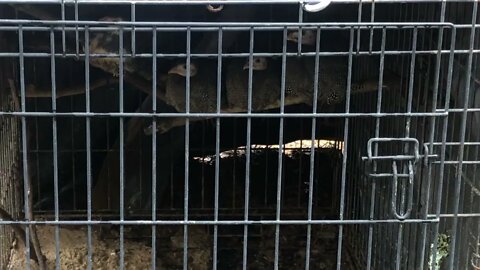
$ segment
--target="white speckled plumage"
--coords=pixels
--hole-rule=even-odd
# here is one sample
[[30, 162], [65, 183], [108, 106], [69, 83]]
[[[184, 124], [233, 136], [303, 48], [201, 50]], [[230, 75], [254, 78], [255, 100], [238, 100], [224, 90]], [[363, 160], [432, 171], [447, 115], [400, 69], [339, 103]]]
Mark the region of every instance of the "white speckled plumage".
[[[119, 34], [118, 30], [111, 30], [107, 32], [92, 32], [89, 45], [89, 54], [120, 54], [119, 41]], [[111, 74], [115, 77], [118, 77], [119, 75], [120, 58], [118, 56], [114, 57], [96, 57], [90, 56], [90, 64], [106, 72]], [[133, 73], [136, 69], [135, 64], [132, 57], [124, 57], [124, 71]], [[113, 22], [122, 21], [122, 18], [118, 17], [104, 17], [98, 20], [103, 21], [109, 21]], [[130, 53], [124, 46], [123, 51], [124, 54]], [[126, 47], [129, 44], [125, 44]]]
[[[190, 112], [202, 113], [211, 112], [215, 112], [216, 108], [217, 85], [216, 66], [216, 61], [211, 61], [206, 60], [196, 63], [191, 63], [190, 82]], [[165, 101], [174, 107], [178, 112], [185, 112], [186, 100], [186, 77], [185, 64], [181, 63], [173, 67], [168, 73], [166, 80], [165, 97]]]

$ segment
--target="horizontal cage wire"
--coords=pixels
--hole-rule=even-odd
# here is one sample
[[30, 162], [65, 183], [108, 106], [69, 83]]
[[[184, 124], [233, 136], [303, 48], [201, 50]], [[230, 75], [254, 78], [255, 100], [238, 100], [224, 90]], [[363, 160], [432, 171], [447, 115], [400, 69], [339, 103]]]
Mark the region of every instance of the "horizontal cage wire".
[[[19, 193], [19, 182], [14, 180], [19, 178], [17, 170], [20, 164], [19, 153], [19, 142], [18, 137], [19, 123], [18, 119], [10, 118], [0, 118], [0, 177], [0, 215], [1, 221], [6, 217], [18, 219], [21, 205]], [[10, 255], [9, 249], [14, 241], [14, 235], [8, 227], [0, 226], [0, 264], [2, 267], [8, 263]], [[14, 111], [18, 110], [18, 101], [12, 92], [0, 91], [0, 109], [3, 111]], [[0, 83], [2, 90], [8, 88], [8, 75], [2, 72]], [[8, 66], [2, 62], [2, 69], [6, 69]], [[1, 48], [5, 45], [2, 37]]]
[[389, 1], [328, 0], [316, 1], [278, 0], [179, 1], [173, 0], [7, 0], [0, 3], [0, 233], [0, 269], [68, 269], [73, 268], [158, 269], [480, 269], [480, 179], [478, 175], [480, 138], [480, 15], [477, 1]]

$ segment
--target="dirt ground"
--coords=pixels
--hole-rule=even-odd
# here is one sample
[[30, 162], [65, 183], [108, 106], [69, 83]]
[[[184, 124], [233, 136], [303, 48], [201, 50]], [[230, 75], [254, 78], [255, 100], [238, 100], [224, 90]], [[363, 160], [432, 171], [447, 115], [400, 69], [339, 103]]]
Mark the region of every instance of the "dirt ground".
[[[60, 228], [60, 269], [87, 269], [87, 228], [70, 227], [68, 228]], [[110, 231], [106, 233], [98, 230], [92, 230], [93, 253], [92, 260], [92, 265], [93, 269], [118, 269], [120, 257], [120, 245], [118, 233]], [[183, 230], [180, 229], [174, 230], [167, 229], [162, 232], [170, 235], [164, 243], [159, 243], [157, 251], [156, 269], [181, 269], [183, 258]], [[133, 233], [126, 226], [124, 243], [125, 251], [124, 255], [125, 269], [151, 269], [151, 241], [141, 241], [129, 239], [129, 235]], [[205, 248], [211, 241], [205, 241], [205, 234], [200, 230], [190, 230], [189, 235], [189, 269], [208, 269], [211, 264], [210, 248]], [[43, 253], [47, 260], [47, 265], [48, 269], [55, 269], [55, 229], [51, 226], [40, 226], [38, 229], [38, 235]], [[26, 262], [24, 248], [21, 244], [11, 250], [11, 259], [7, 269], [25, 269]], [[31, 269], [39, 269], [35, 262], [31, 259]], [[170, 251], [169, 253], [162, 252], [162, 246], [168, 246]]]
[[[160, 227], [157, 230], [156, 269], [183, 269], [183, 227]], [[60, 228], [60, 269], [87, 269], [87, 236], [86, 228]], [[312, 227], [312, 234], [310, 268], [315, 269], [335, 269], [337, 247], [336, 230], [335, 226], [321, 225]], [[305, 250], [306, 240], [305, 229], [298, 226], [282, 226], [280, 240], [279, 269], [303, 269], [305, 265]], [[118, 229], [108, 228], [102, 231], [94, 229], [92, 233], [93, 247], [92, 269], [118, 269], [120, 255]], [[146, 227], [140, 231], [135, 230], [130, 227], [125, 227], [125, 269], [151, 269], [151, 256], [150, 227]], [[250, 232], [258, 234], [249, 240], [248, 263], [248, 269], [273, 269], [275, 257], [275, 226], [267, 226], [258, 231], [253, 226]], [[189, 260], [189, 269], [204, 270], [212, 268], [212, 246], [213, 236], [208, 234], [204, 227], [191, 226], [189, 230], [188, 250]], [[234, 236], [219, 238], [218, 247], [218, 269], [242, 269], [242, 242], [241, 237]], [[43, 252], [47, 259], [48, 269], [55, 269], [55, 256], [54, 227], [38, 227], [38, 232]], [[11, 263], [6, 269], [25, 269], [25, 258], [23, 246], [19, 245], [12, 251]], [[356, 269], [346, 253], [342, 259], [342, 269]], [[31, 260], [32, 265], [31, 269], [38, 269], [37, 265]]]
[[[273, 219], [266, 211], [276, 205], [276, 194], [277, 172], [276, 163], [268, 168], [269, 186], [265, 186], [265, 160], [275, 160], [278, 156], [278, 152], [266, 152], [252, 156], [250, 204], [252, 208], [265, 209], [267, 216], [256, 215], [254, 210], [250, 210], [253, 219]], [[306, 257], [307, 225], [282, 225], [280, 229], [278, 265], [280, 269], [304, 269]], [[275, 225], [250, 225], [248, 233], [248, 269], [273, 269], [275, 261]], [[310, 269], [336, 269], [338, 226], [329, 225], [312, 225], [311, 230], [310, 255]], [[156, 269], [183, 269], [183, 226], [158, 226], [156, 232]], [[71, 226], [60, 228], [60, 269], [87, 269], [87, 230], [85, 226]], [[93, 226], [92, 234], [93, 248], [92, 269], [118, 269], [120, 258], [119, 227]], [[151, 269], [151, 226], [125, 226], [125, 269]], [[217, 269], [242, 269], [243, 253], [243, 226], [230, 226], [219, 226]], [[188, 227], [188, 268], [197, 270], [212, 269], [213, 228], [199, 225]], [[203, 205], [207, 208], [212, 208], [212, 200], [206, 200], [202, 197], [213, 198], [214, 182], [215, 167], [212, 159], [209, 163], [193, 162], [191, 172], [195, 171], [206, 173], [205, 181], [191, 181], [190, 186], [191, 190], [203, 190], [190, 194], [190, 205]], [[308, 172], [310, 156], [298, 154], [284, 157], [285, 175], [284, 186], [285, 190], [298, 191], [300, 182], [300, 188], [307, 188], [309, 173], [299, 175], [298, 163]], [[219, 199], [220, 205], [225, 208], [234, 208], [244, 204], [243, 197], [244, 187], [242, 181], [223, 181]], [[333, 194], [332, 181], [320, 181], [316, 183], [318, 193], [314, 202], [314, 210], [319, 213], [313, 217], [319, 219], [328, 219], [327, 212], [321, 213], [321, 207], [328, 209], [332, 208]], [[55, 228], [51, 226], [38, 226], [38, 232], [43, 252], [47, 259], [48, 269], [55, 269]], [[301, 190], [299, 192], [286, 192], [284, 200], [285, 215], [292, 212], [288, 209], [306, 208], [308, 192]], [[235, 166], [235, 162], [242, 162], [243, 157], [221, 159], [221, 176], [226, 179], [234, 174], [243, 179], [245, 170], [242, 166]], [[316, 173], [322, 175], [323, 179], [334, 179], [331, 167], [331, 153], [319, 153], [317, 157], [320, 165]], [[11, 263], [7, 269], [25, 269], [24, 247], [20, 244], [12, 250]], [[178, 196], [164, 200], [173, 202], [169, 207], [181, 209], [183, 205], [183, 181], [174, 181], [173, 194]], [[342, 258], [342, 269], [356, 269], [345, 249]], [[32, 261], [32, 270], [38, 268]], [[232, 203], [232, 197], [237, 199]], [[226, 216], [220, 219], [232, 217]]]

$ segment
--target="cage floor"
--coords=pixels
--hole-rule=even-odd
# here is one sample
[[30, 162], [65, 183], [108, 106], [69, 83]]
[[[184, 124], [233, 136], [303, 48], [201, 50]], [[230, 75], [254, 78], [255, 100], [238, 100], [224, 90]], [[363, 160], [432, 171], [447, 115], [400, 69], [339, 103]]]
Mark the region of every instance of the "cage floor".
[[[60, 269], [85, 269], [87, 265], [87, 229], [83, 227], [61, 227], [59, 248], [60, 252]], [[120, 245], [118, 228], [94, 227], [92, 234], [92, 269], [118, 269], [120, 258]], [[126, 226], [124, 232], [124, 261], [125, 269], [150, 269], [152, 265], [151, 254], [151, 227], [134, 228]], [[156, 269], [182, 269], [183, 257], [183, 227], [157, 226]], [[273, 269], [275, 258], [275, 226], [253, 227], [249, 230], [248, 249], [248, 269]], [[305, 267], [306, 227], [296, 226], [282, 226], [280, 235], [279, 262], [279, 269], [299, 269]], [[310, 269], [335, 269], [337, 248], [336, 227], [332, 226], [312, 226]], [[206, 227], [195, 226], [189, 228], [188, 252], [189, 256], [189, 269], [212, 269], [212, 251], [213, 235], [209, 233]], [[218, 269], [242, 269], [243, 239], [240, 234], [228, 235], [219, 227], [218, 250]], [[55, 269], [55, 228], [51, 226], [42, 226], [37, 228], [42, 251], [47, 260], [47, 269]], [[6, 269], [25, 269], [25, 255], [23, 246], [18, 245], [12, 248], [10, 264]], [[346, 251], [342, 257], [342, 269], [355, 269]], [[39, 269], [35, 262], [31, 261], [32, 265], [31, 269]], [[238, 231], [243, 231], [243, 227], [239, 226]]]

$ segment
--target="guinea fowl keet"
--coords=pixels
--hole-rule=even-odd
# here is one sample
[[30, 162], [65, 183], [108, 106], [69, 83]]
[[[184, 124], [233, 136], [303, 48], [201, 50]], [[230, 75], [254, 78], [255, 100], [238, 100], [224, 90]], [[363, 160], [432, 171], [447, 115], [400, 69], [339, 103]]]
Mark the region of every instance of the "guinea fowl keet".
[[[89, 45], [89, 54], [120, 54], [119, 41], [119, 30], [115, 29], [107, 32], [93, 32]], [[118, 56], [111, 57], [103, 56], [96, 57], [90, 56], [90, 64], [116, 77], [119, 77], [120, 63], [120, 57]], [[136, 70], [135, 64], [132, 57], [124, 57], [124, 71], [132, 73]], [[121, 17], [104, 17], [98, 20], [101, 21], [118, 22], [123, 20]], [[128, 51], [124, 46], [123, 53], [125, 54], [129, 53]], [[124, 42], [125, 46], [129, 44]]]
[[[279, 95], [279, 82], [275, 72], [274, 68], [268, 65], [268, 60], [263, 57], [254, 57], [251, 65], [252, 67], [252, 91], [251, 95], [252, 109], [254, 111], [263, 110], [271, 108], [275, 108]], [[228, 104], [228, 110], [235, 112], [244, 112], [248, 110], [249, 69], [250, 65], [249, 60], [234, 59], [227, 65], [226, 76], [226, 88]]]
[[[187, 72], [188, 69], [186, 63], [180, 63], [171, 68], [166, 76], [165, 91], [165, 102], [169, 105], [175, 108], [176, 112], [186, 112], [186, 78], [189, 74], [190, 82], [190, 100], [189, 113], [211, 113], [216, 112], [217, 104], [217, 88], [216, 61], [211, 62], [206, 60], [199, 63], [190, 63], [190, 73]], [[184, 125], [185, 121], [185, 117], [169, 117], [157, 121], [157, 132], [164, 133], [173, 128], [179, 126]], [[153, 132], [151, 126], [144, 129], [144, 134], [149, 135]], [[196, 120], [202, 120], [198, 118], [193, 118]]]
[[[216, 66], [216, 62], [202, 61], [198, 68], [196, 63], [191, 63], [190, 68], [190, 106], [189, 111], [193, 113], [210, 113], [216, 111], [217, 81]], [[179, 112], [186, 112], [186, 88], [187, 64], [181, 63], [169, 70], [166, 80], [165, 101]]]
[[[302, 31], [302, 35], [301, 39], [302, 41], [302, 45], [314, 46], [316, 43], [316, 35], [315, 31], [309, 29], [307, 30]], [[298, 43], [299, 35], [299, 31], [292, 31], [288, 33], [287, 37], [287, 41], [292, 41], [290, 42]]]
[[[347, 57], [329, 56], [327, 57], [319, 57], [318, 90], [318, 102], [319, 106], [325, 105], [333, 105], [343, 102], [345, 98], [347, 89], [348, 67], [348, 61]], [[303, 69], [308, 75], [307, 82], [305, 86], [313, 97], [315, 73], [315, 57], [305, 57], [299, 61], [303, 62]], [[375, 91], [377, 90], [377, 86], [376, 82], [368, 81], [362, 82], [351, 82], [351, 94]], [[307, 46], [307, 51], [312, 51], [312, 47], [316, 44], [316, 32], [312, 30], [304, 30], [302, 34], [301, 44]], [[298, 43], [298, 31], [288, 33], [287, 40]]]
[[[268, 59], [264, 57], [254, 57], [252, 65], [252, 111], [257, 111], [273, 109], [281, 106], [282, 59]], [[313, 70], [306, 64], [310, 60], [298, 58], [287, 58], [285, 72], [285, 95], [284, 106], [302, 104], [312, 105], [314, 74]], [[249, 65], [248, 61], [242, 66], [238, 60], [232, 60], [227, 67], [227, 76], [226, 83], [228, 106], [228, 110], [236, 112], [245, 112], [248, 108]], [[323, 86], [337, 89], [341, 86], [337, 86], [327, 85], [336, 82], [331, 80], [326, 80]], [[325, 73], [329, 72], [326, 67], [322, 72]]]

